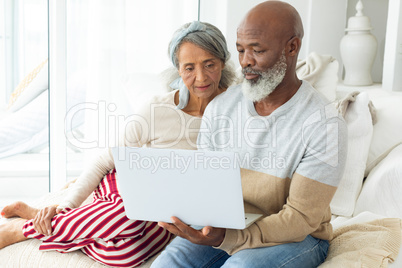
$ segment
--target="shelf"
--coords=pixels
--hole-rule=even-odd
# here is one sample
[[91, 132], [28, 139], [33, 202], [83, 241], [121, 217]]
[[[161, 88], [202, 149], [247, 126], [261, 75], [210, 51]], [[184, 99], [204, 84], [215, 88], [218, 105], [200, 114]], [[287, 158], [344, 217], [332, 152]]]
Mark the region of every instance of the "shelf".
[[346, 91], [350, 92], [357, 91], [363, 91], [376, 89], [380, 89], [382, 88], [382, 84], [380, 83], [375, 83], [371, 85], [367, 86], [352, 86], [343, 84], [343, 82], [339, 82], [341, 83], [338, 83], [337, 88], [338, 91]]
[[374, 83], [373, 85], [367, 86], [354, 86], [346, 85], [341, 82], [339, 82], [337, 86], [337, 90], [336, 95], [337, 95], [337, 99], [339, 99], [343, 97], [347, 94], [356, 91], [360, 91], [358, 92], [366, 91], [377, 90], [382, 89], [382, 84], [380, 83]]

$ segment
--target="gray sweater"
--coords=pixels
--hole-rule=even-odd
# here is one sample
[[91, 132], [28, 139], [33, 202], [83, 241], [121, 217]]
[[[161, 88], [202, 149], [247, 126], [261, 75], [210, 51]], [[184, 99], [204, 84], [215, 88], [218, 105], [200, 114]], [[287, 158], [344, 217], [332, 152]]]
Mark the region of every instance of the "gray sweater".
[[309, 234], [322, 239], [332, 239], [332, 228], [329, 222], [331, 214], [329, 207], [330, 202], [342, 175], [345, 163], [347, 136], [346, 124], [333, 105], [330, 103], [305, 80], [293, 97], [268, 116], [258, 116], [253, 103], [243, 96], [240, 85], [229, 88], [226, 92], [218, 96], [210, 103], [205, 111], [197, 142], [198, 149], [222, 151], [235, 151], [239, 165], [242, 169], [242, 186], [246, 212], [263, 213], [266, 217], [244, 230], [227, 230], [224, 242], [220, 247], [231, 254], [241, 249], [266, 246], [302, 240]]

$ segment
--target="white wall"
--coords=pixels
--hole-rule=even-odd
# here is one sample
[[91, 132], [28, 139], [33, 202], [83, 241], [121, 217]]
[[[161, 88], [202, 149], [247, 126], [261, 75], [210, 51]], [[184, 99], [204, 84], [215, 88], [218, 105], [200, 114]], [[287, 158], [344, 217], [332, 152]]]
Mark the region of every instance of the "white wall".
[[238, 55], [236, 47], [236, 43], [237, 35], [236, 37], [237, 28], [240, 23], [242, 19], [249, 10], [256, 5], [265, 1], [263, 0], [218, 0], [220, 1], [212, 0], [201, 0], [200, 21], [210, 22], [216, 26], [222, 31], [226, 38], [229, 50], [231, 54], [231, 58], [237, 68], [239, 66], [238, 59]]
[[[330, 54], [338, 60], [340, 65], [339, 76], [341, 79], [343, 75], [343, 67], [339, 47], [340, 42], [345, 33], [348, 18], [356, 13], [355, 7], [358, 0], [283, 0], [295, 6], [301, 16], [305, 30], [305, 34], [299, 58], [305, 58], [309, 53], [314, 52], [322, 54]], [[237, 27], [244, 16], [253, 6], [265, 1], [261, 0], [221, 0], [217, 1], [213, 0], [201, 0], [201, 15], [200, 20], [210, 22], [220, 28], [226, 36], [229, 47], [234, 62], [238, 67], [237, 53], [235, 45]], [[364, 8], [364, 12], [371, 20], [373, 29], [372, 34], [377, 38], [378, 44], [378, 50], [372, 73], [374, 82], [381, 82], [384, 56], [385, 37], [388, 5], [388, 0], [363, 0]]]
[[[323, 54], [330, 54], [340, 61], [339, 42], [344, 33], [345, 22], [346, 18], [347, 0], [286, 0], [297, 9], [302, 19], [305, 30], [305, 34], [299, 58], [304, 59], [309, 53], [314, 51]], [[234, 62], [238, 67], [237, 53], [235, 45], [236, 41], [236, 31], [238, 26], [242, 19], [249, 10], [256, 5], [265, 1], [261, 0], [250, 0], [246, 1], [238, 0], [226, 0], [222, 1], [217, 1], [215, 8], [207, 10], [201, 8], [201, 15], [200, 20], [210, 22], [220, 28], [226, 36], [230, 51]], [[201, 7], [210, 6], [214, 4], [215, 0], [201, 0]], [[227, 8], [220, 7], [227, 4]], [[327, 33], [331, 30], [331, 34]]]
[[[341, 39], [344, 35], [344, 31], [346, 18], [347, 0], [287, 0], [287, 2], [293, 5], [299, 12], [302, 18], [305, 34], [302, 47], [302, 53], [300, 54], [300, 58], [304, 58], [312, 52], [316, 52], [320, 54], [327, 54], [331, 55], [338, 60], [340, 64], [339, 66], [342, 66], [342, 61], [340, 55], [339, 44]], [[341, 75], [341, 69], [340, 67], [339, 76]]]
[[402, 23], [402, 5], [400, 0], [390, 0], [389, 7], [387, 25], [386, 39], [385, 44], [384, 62], [383, 75], [383, 89], [389, 90], [402, 91]]

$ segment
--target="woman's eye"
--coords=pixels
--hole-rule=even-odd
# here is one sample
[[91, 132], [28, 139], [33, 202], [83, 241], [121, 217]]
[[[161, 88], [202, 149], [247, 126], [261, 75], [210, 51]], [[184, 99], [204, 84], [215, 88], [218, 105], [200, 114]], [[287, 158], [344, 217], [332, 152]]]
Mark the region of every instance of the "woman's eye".
[[206, 65], [206, 68], [211, 68], [215, 65], [213, 64], [210, 64]]
[[188, 67], [184, 69], [187, 71], [192, 71], [194, 69], [192, 67]]

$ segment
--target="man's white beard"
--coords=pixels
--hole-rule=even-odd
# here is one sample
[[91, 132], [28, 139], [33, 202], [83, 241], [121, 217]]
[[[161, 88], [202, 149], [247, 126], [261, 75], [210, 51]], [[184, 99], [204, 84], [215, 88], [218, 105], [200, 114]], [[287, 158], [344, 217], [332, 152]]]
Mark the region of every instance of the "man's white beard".
[[261, 72], [255, 71], [248, 67], [243, 69], [243, 73], [250, 73], [259, 74], [260, 76], [257, 81], [250, 80], [244, 79], [242, 85], [242, 90], [244, 95], [249, 99], [254, 102], [258, 102], [262, 100], [271, 94], [282, 81], [285, 75], [287, 67], [286, 62], [286, 58], [284, 54], [282, 54], [279, 60], [270, 68], [266, 72]]

